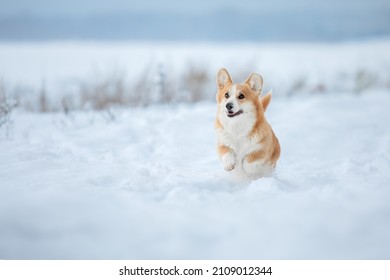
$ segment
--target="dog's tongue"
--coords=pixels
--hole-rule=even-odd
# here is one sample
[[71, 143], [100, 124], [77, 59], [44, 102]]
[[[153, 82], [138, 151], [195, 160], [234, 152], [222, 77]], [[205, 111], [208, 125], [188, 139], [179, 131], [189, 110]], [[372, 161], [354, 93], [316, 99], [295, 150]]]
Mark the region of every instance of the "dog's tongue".
[[227, 113], [229, 114], [226, 114], [230, 117], [233, 117], [238, 115], [242, 113], [242, 111], [240, 110], [235, 113], [232, 111], [228, 111]]

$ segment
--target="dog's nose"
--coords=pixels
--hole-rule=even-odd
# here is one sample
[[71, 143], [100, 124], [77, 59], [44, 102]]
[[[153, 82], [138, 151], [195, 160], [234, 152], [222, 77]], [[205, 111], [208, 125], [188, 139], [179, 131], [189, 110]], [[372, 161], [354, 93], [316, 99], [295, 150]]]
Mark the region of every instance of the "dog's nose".
[[232, 107], [234, 107], [232, 103], [227, 103], [226, 106], [227, 109], [230, 110], [234, 108]]

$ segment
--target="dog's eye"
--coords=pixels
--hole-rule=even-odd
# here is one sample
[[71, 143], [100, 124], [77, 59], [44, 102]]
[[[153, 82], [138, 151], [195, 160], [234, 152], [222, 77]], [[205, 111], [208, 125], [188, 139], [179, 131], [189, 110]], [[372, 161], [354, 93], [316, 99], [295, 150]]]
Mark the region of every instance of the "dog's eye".
[[244, 99], [245, 97], [242, 93], [237, 97], [240, 99]]
[[229, 93], [225, 93], [225, 98], [229, 98]]

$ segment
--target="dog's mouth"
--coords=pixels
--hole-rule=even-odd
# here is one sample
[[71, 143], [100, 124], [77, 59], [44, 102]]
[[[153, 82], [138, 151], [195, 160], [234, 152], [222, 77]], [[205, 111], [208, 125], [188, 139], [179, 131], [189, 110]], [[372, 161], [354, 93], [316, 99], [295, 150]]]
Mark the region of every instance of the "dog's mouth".
[[236, 112], [229, 110], [227, 112], [227, 116], [231, 118], [241, 114], [244, 112], [241, 110], [240, 110]]

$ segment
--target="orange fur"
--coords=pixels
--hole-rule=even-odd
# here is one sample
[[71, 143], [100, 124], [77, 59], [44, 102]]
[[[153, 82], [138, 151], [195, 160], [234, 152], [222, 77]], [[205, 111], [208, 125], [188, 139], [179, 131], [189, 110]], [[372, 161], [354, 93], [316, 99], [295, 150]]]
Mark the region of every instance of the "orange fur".
[[255, 161], [259, 160], [265, 157], [266, 153], [267, 152], [262, 149], [258, 150], [249, 154], [245, 157], [245, 160], [250, 163], [254, 162]]
[[218, 146], [218, 153], [222, 156], [231, 151], [231, 149], [226, 146], [222, 145]]

